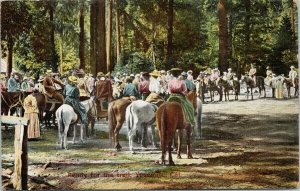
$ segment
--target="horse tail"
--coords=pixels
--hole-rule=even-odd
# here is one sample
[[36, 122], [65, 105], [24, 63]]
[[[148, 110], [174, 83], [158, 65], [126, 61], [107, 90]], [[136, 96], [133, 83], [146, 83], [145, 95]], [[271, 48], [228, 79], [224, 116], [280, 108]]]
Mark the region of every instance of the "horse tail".
[[111, 102], [108, 107], [108, 123], [109, 131], [109, 135], [110, 141], [114, 136], [114, 127], [116, 123], [116, 120], [114, 108], [114, 102]]
[[61, 132], [60, 130], [61, 136], [64, 132], [65, 126], [64, 125], [65, 123], [63, 115], [63, 108], [61, 111], [61, 117], [60, 115], [61, 119], [60, 121], [61, 127]]
[[133, 120], [134, 122], [133, 118], [132, 105], [129, 105], [128, 108], [129, 113], [126, 112], [126, 124], [129, 131], [133, 126]]

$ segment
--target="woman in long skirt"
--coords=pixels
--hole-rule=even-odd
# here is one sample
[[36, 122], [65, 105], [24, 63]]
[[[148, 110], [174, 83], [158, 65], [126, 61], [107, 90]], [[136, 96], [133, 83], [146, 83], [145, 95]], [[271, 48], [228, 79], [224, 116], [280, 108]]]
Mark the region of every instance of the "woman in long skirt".
[[40, 126], [38, 114], [39, 112], [36, 99], [36, 98], [31, 94], [27, 96], [24, 101], [24, 106], [25, 112], [24, 117], [28, 118], [29, 119], [28, 130], [28, 139], [36, 139], [40, 138]]

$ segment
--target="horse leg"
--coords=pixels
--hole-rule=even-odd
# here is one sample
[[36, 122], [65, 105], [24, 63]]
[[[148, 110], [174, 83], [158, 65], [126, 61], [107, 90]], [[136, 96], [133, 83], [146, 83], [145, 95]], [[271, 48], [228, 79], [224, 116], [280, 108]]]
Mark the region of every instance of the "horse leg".
[[73, 137], [73, 144], [75, 144], [76, 136], [77, 124], [74, 124], [73, 127], [73, 134], [74, 132]]
[[133, 149], [133, 137], [136, 132], [136, 130], [135, 129], [131, 129], [131, 131], [130, 129], [128, 133], [129, 145], [129, 150], [130, 150], [132, 154], [136, 154], [135, 153]]
[[262, 91], [261, 87], [258, 87], [259, 91], [259, 99], [261, 97], [261, 93]]
[[169, 160], [168, 158], [169, 164], [171, 166], [175, 166], [175, 164], [172, 159], [172, 155], [171, 150], [172, 140], [171, 142], [172, 139], [168, 141], [168, 156]]
[[69, 126], [69, 124], [65, 124], [65, 126], [63, 138], [64, 139], [63, 144], [63, 149], [64, 147], [67, 151], [68, 147], [67, 136], [67, 133], [69, 129], [70, 124]]
[[115, 142], [115, 148], [118, 150], [116, 151], [121, 151], [121, 147], [122, 148], [120, 144], [119, 143], [119, 132], [122, 126], [123, 125], [119, 122], [118, 121], [116, 127], [114, 131], [114, 135], [115, 139], [114, 138]]
[[182, 129], [179, 129], [178, 132], [178, 145], [177, 154], [177, 158], [179, 159], [183, 158], [181, 157], [181, 153], [182, 139]]
[[144, 123], [143, 123], [139, 126], [141, 126], [141, 135], [142, 135], [141, 139], [141, 143], [142, 147], [147, 147], [146, 141], [147, 135], [147, 125]]
[[155, 126], [153, 125], [151, 125], [151, 132], [152, 140], [152, 144], [154, 148], [158, 148], [159, 147], [155, 140]]
[[186, 140], [187, 144], [186, 142], [187, 146], [187, 158], [189, 159], [193, 158], [193, 157], [190, 150], [190, 143], [191, 131], [191, 127], [190, 129], [191, 125], [190, 123], [189, 125], [187, 125], [185, 129], [186, 129]]
[[[85, 124], [80, 124], [80, 139], [81, 143], [84, 143], [83, 139], [83, 135]], [[86, 129], [88, 129], [87, 127]]]
[[253, 88], [251, 88], [251, 98], [253, 101]]

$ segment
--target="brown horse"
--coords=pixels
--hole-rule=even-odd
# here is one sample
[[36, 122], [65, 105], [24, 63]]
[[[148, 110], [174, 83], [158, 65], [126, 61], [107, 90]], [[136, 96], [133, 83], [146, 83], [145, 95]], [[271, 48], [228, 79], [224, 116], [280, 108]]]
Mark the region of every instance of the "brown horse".
[[[11, 116], [12, 115], [16, 108], [19, 107], [21, 108], [23, 103], [23, 101], [27, 95], [31, 94], [27, 92], [23, 92], [19, 91], [17, 92], [1, 92], [1, 114], [4, 115], [8, 115], [9, 111], [10, 111]], [[18, 114], [21, 115], [23, 114]]]
[[[287, 84], [286, 85], [286, 86], [288, 93], [288, 98], [291, 98], [290, 91], [291, 87], [293, 87], [292, 79], [288, 78], [284, 78], [283, 83]], [[294, 81], [295, 83], [295, 85], [294, 90], [295, 88], [294, 96], [296, 97], [298, 94], [298, 77], [296, 77]]]
[[211, 81], [213, 80], [208, 79], [206, 83], [207, 83], [206, 85], [209, 92], [210, 92], [211, 102], [215, 101], [214, 100], [214, 92], [217, 91], [220, 97], [219, 96], [219, 101], [222, 101], [222, 88], [217, 82], [220, 78], [215, 81]]
[[218, 84], [222, 87], [223, 87], [225, 101], [230, 101], [229, 98], [229, 91], [232, 90], [233, 90], [235, 96], [235, 100], [238, 100], [238, 96], [240, 91], [240, 85], [239, 81], [235, 80], [232, 81], [232, 85], [229, 80], [225, 80], [222, 78], [220, 78], [218, 82]]
[[254, 88], [258, 87], [259, 89], [259, 99], [261, 96], [262, 91], [264, 91], [264, 97], [266, 97], [265, 85], [264, 78], [261, 76], [257, 76], [256, 79], [256, 84], [254, 84], [254, 82], [252, 78], [248, 76], [242, 76], [241, 79], [241, 83], [244, 82], [246, 83], [247, 91], [247, 92], [246, 96], [248, 100], [249, 92], [249, 88], [251, 91], [251, 98], [253, 101], [253, 88]]
[[180, 104], [176, 102], [164, 102], [158, 109], [156, 115], [156, 120], [157, 126], [159, 130], [160, 141], [162, 150], [162, 154], [161, 161], [162, 159], [162, 164], [165, 164], [165, 157], [166, 147], [168, 147], [169, 165], [175, 165], [172, 159], [171, 147], [176, 130], [178, 129], [178, 141], [177, 158], [181, 158], [182, 131], [184, 129], [186, 129], [187, 153], [187, 157], [189, 158], [193, 158], [190, 149], [190, 139], [191, 129], [189, 125], [190, 124], [185, 123], [184, 120], [184, 115]]
[[114, 144], [114, 147], [118, 150], [116, 151], [120, 151], [122, 147], [121, 146], [119, 143], [119, 132], [125, 120], [125, 114], [127, 106], [132, 102], [130, 98], [124, 97], [125, 98], [118, 99], [113, 101], [109, 103], [108, 110], [108, 117], [109, 135]]

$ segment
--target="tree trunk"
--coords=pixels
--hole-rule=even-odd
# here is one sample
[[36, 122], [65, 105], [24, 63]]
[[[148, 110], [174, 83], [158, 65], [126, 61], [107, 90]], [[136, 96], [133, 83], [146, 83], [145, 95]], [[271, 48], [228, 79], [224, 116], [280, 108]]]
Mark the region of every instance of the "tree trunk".
[[91, 74], [96, 75], [96, 67], [95, 69], [96, 63], [96, 55], [95, 48], [96, 36], [95, 32], [96, 24], [96, 14], [95, 10], [96, 4], [94, 0], [92, 0], [90, 4], [90, 66], [89, 70]]
[[112, 28], [112, 0], [107, 0], [107, 16], [106, 20], [107, 22], [106, 39], [106, 57], [107, 67], [107, 71], [111, 71], [112, 67], [111, 62], [111, 44]]
[[172, 42], [173, 36], [173, 21], [174, 17], [173, 12], [173, 0], [168, 0], [168, 8], [167, 15], [168, 21], [167, 38], [167, 53], [166, 57], [167, 63], [169, 67], [175, 67], [173, 61], [174, 61], [173, 58], [172, 50], [173, 48]]
[[291, 17], [290, 21], [291, 19], [291, 24], [292, 38], [292, 45], [296, 44], [295, 43], [295, 38], [296, 40], [295, 35], [295, 23], [294, 8], [294, 4], [293, 0], [290, 0], [291, 11], [290, 16], [291, 14], [290, 18]]
[[240, 69], [238, 77], [240, 77], [242, 72], [244, 72], [246, 65], [249, 65], [248, 52], [248, 48], [250, 41], [250, 10], [251, 4], [250, 0], [245, 0], [244, 3], [245, 8], [246, 12], [245, 19], [245, 31], [244, 48], [244, 61], [241, 66]]
[[14, 42], [12, 37], [10, 35], [8, 38], [7, 49], [8, 47], [8, 56], [7, 69], [6, 73], [9, 78], [12, 72], [12, 64], [13, 54], [13, 50]]
[[51, 27], [50, 41], [51, 47], [51, 65], [52, 69], [54, 72], [58, 72], [58, 56], [56, 52], [55, 45], [55, 34], [54, 17], [54, 1], [49, 1], [49, 12]]
[[98, 47], [97, 45], [98, 51], [98, 57], [99, 61], [97, 65], [96, 66], [96, 71], [98, 72], [100, 71], [106, 73], [107, 71], [106, 57], [106, 53], [105, 31], [105, 0], [99, 0], [98, 2], [99, 6], [98, 9], [98, 13], [97, 18], [98, 16], [97, 25], [97, 29]]
[[116, 54], [117, 62], [115, 63], [119, 64], [120, 60], [121, 48], [121, 40], [120, 36], [121, 38], [120, 31], [120, 13], [118, 0], [115, 0], [115, 9], [116, 25]]
[[228, 26], [227, 19], [226, 0], [219, 0], [218, 5], [218, 9], [219, 27], [219, 67], [221, 72], [226, 71], [226, 70], [228, 67], [227, 59], [228, 55], [227, 53], [228, 49], [228, 29], [227, 24]]
[[85, 65], [84, 52], [84, 46], [85, 48], [84, 39], [85, 34], [84, 31], [84, 2], [81, 2], [80, 8], [79, 19], [80, 30], [79, 39], [80, 44], [79, 45], [79, 54], [80, 64], [79, 68], [81, 69], [85, 69]]

